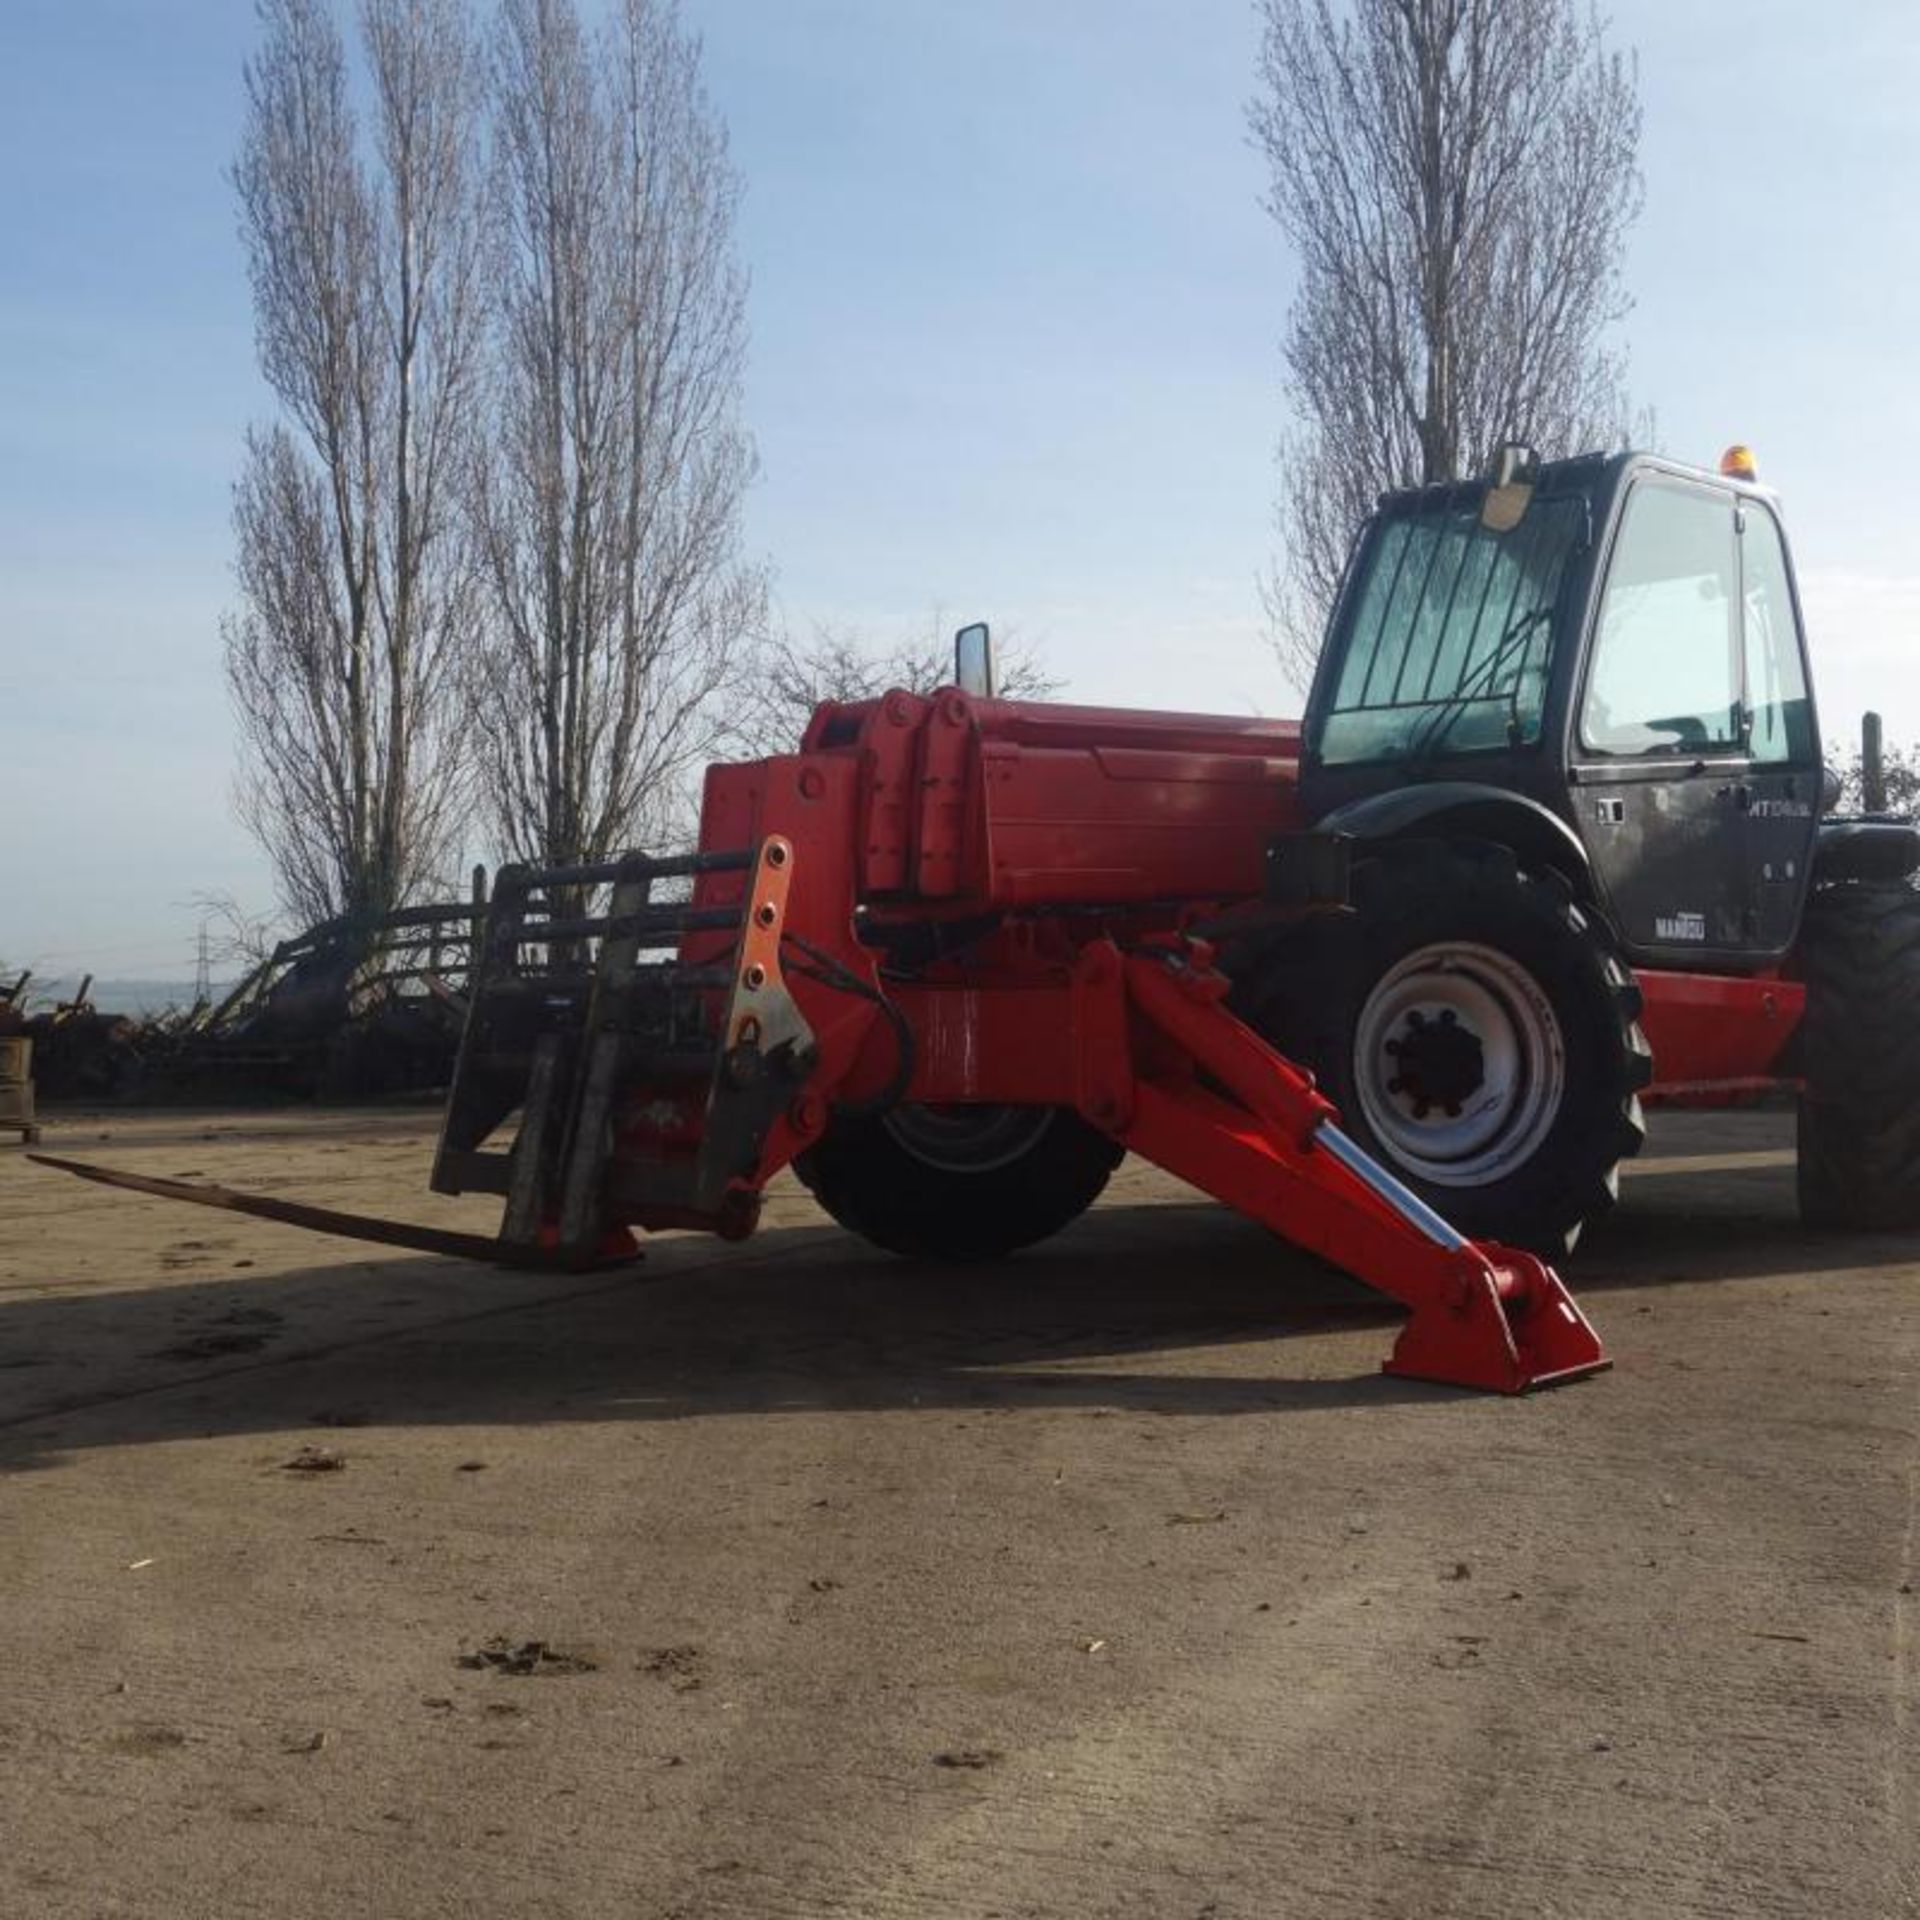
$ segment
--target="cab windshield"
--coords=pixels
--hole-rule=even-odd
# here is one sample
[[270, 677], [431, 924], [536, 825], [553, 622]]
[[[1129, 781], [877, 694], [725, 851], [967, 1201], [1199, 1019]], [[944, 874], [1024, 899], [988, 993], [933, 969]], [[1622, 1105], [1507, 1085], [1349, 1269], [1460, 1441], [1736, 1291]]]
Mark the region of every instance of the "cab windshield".
[[1447, 501], [1375, 520], [1367, 535], [1332, 643], [1339, 649], [1334, 693], [1321, 714], [1312, 746], [1324, 764], [1372, 762], [1529, 745], [1539, 738], [1562, 583], [1587, 521], [1582, 496], [1535, 500], [1517, 527], [1501, 535], [1482, 526], [1477, 502]]

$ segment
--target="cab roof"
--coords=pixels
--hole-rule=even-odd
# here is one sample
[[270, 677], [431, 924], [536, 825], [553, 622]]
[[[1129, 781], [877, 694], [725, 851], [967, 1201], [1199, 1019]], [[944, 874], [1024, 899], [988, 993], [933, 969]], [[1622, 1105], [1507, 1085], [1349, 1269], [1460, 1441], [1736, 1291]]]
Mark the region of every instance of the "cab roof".
[[[1556, 498], [1578, 493], [1594, 500], [1611, 499], [1631, 472], [1650, 469], [1714, 487], [1736, 495], [1774, 501], [1778, 498], [1770, 488], [1647, 450], [1626, 450], [1610, 453], [1599, 451], [1541, 463], [1535, 497]], [[1477, 507], [1491, 484], [1485, 477], [1386, 492], [1377, 498], [1376, 514], [1387, 515], [1428, 512], [1438, 509]]]

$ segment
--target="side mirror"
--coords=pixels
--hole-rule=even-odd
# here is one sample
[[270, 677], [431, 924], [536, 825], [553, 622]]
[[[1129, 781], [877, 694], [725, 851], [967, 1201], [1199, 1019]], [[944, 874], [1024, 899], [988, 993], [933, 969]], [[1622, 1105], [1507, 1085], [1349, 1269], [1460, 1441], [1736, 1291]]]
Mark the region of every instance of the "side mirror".
[[1844, 783], [1841, 772], [1828, 762], [1822, 766], [1820, 786], [1820, 810], [1823, 815], [1831, 815], [1840, 811], [1844, 798]]
[[955, 684], [963, 691], [976, 697], [993, 698], [996, 690], [994, 664], [989, 626], [983, 622], [962, 627], [955, 635]]
[[1481, 526], [1492, 532], [1503, 534], [1517, 526], [1528, 510], [1539, 478], [1540, 457], [1533, 448], [1518, 443], [1501, 446], [1495, 458], [1492, 475], [1480, 515]]

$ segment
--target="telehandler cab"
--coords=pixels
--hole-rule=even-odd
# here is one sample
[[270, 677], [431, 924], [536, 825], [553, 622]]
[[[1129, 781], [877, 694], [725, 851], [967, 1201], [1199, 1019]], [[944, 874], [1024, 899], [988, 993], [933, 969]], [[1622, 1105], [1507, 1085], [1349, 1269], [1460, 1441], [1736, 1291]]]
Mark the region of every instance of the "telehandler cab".
[[1489, 481], [1389, 495], [1358, 536], [1301, 723], [996, 700], [983, 628], [961, 635], [959, 686], [820, 708], [795, 753], [707, 772], [698, 852], [499, 874], [432, 1177], [436, 1190], [505, 1196], [499, 1243], [84, 1168], [113, 1182], [411, 1245], [570, 1265], [632, 1253], [628, 1227], [751, 1232], [765, 1182], [789, 1163], [840, 1223], [896, 1254], [982, 1260], [1043, 1240], [1087, 1209], [1132, 1149], [1409, 1306], [1391, 1371], [1511, 1392], [1603, 1367], [1601, 1344], [1549, 1265], [1615, 1197], [1619, 1164], [1642, 1143], [1642, 1102], [1728, 1104], [1798, 1090], [1800, 1203], [1822, 1224], [1920, 1225], [1920, 835], [1903, 822], [1822, 818], [1838, 795], [1823, 775], [1799, 602], [1775, 501], [1733, 460], [1717, 475], [1637, 453], [1549, 463], [1510, 447]]
[[1639, 1101], [1728, 1106], [1786, 1087], [1800, 1091], [1799, 1195], [1808, 1220], [1835, 1225], [1920, 1225], [1920, 1058], [1909, 1011], [1920, 1002], [1920, 839], [1908, 822], [1831, 818], [1839, 785], [1824, 774], [1800, 604], [1776, 500], [1754, 482], [1751, 455], [1735, 447], [1713, 475], [1640, 454], [1538, 464], [1508, 449], [1494, 483], [1387, 498], [1357, 541], [1304, 720], [1297, 801], [1315, 831], [1350, 843], [1355, 913], [1227, 955], [1242, 1011], [1261, 1032], [1315, 1070], [1358, 1138], [1466, 1229], [1562, 1250], [1615, 1199], [1617, 1167], [1642, 1141]]

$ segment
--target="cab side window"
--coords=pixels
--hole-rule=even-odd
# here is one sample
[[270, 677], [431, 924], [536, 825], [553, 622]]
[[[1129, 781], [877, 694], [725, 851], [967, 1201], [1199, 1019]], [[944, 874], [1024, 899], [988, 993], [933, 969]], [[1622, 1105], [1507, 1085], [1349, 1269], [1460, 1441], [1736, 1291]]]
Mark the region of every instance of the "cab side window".
[[1625, 756], [1737, 750], [1742, 742], [1739, 555], [1732, 502], [1724, 495], [1658, 477], [1634, 485], [1609, 565], [1580, 725], [1582, 745], [1596, 753]]
[[1816, 761], [1813, 724], [1794, 603], [1781, 533], [1772, 513], [1755, 503], [1747, 504], [1741, 536], [1747, 700], [1750, 711], [1750, 757], [1759, 763], [1809, 765]]

